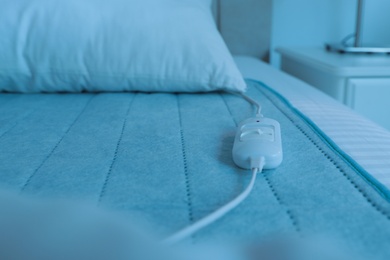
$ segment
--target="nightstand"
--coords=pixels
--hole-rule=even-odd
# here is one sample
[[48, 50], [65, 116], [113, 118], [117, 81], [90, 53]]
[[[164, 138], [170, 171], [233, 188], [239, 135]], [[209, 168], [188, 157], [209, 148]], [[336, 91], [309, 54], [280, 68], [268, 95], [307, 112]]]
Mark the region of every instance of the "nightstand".
[[286, 72], [302, 80], [319, 89], [341, 102], [386, 128], [390, 130], [390, 55], [344, 54], [329, 52], [322, 48], [278, 48], [277, 50], [281, 55], [281, 69]]

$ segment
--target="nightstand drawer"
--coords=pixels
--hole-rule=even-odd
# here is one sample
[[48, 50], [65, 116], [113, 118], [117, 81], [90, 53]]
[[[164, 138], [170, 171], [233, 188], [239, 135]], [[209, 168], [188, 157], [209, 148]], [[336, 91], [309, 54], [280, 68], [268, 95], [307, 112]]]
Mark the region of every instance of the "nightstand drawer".
[[390, 129], [390, 78], [353, 78], [348, 80], [346, 88], [345, 101], [346, 104], [355, 110], [388, 129]]
[[321, 48], [278, 48], [277, 50], [281, 55], [281, 66], [282, 70], [306, 82], [341, 102], [351, 107], [361, 114], [369, 118], [375, 122], [390, 130], [390, 58], [386, 55], [363, 55], [344, 54], [329, 52]]

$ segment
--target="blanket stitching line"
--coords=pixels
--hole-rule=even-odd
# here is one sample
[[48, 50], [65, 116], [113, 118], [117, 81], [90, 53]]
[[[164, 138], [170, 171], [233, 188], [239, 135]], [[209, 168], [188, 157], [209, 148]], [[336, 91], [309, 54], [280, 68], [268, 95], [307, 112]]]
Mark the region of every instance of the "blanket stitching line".
[[387, 213], [382, 209], [371, 199], [368, 196], [358, 185], [355, 181], [351, 179], [338, 163], [333, 160], [330, 155], [321, 148], [303, 129], [294, 122], [292, 118], [279, 108], [279, 106], [275, 103], [274, 102], [271, 97], [270, 97], [260, 89], [256, 88], [259, 91], [268, 97], [283, 114], [295, 125], [300, 132], [306, 136], [313, 145], [324, 155], [349, 182], [363, 197], [374, 209], [384, 216], [389, 220], [390, 220], [390, 214]]
[[363, 197], [373, 208], [390, 220], [390, 215], [389, 215], [383, 210], [373, 201], [368, 196], [355, 181], [351, 179], [348, 175], [337, 162], [333, 160], [331, 156], [320, 147], [317, 144], [312, 138], [308, 136], [306, 132], [299, 126], [296, 126], [309, 140], [312, 144], [314, 144], [321, 153], [333, 164], [336, 168], [350, 183]]
[[117, 159], [119, 147], [123, 137], [124, 132], [127, 122], [127, 118], [135, 98], [136, 94], [135, 93], [132, 97], [131, 101], [130, 101], [122, 124], [121, 131], [120, 135], [117, 142], [114, 153], [113, 158], [110, 165], [105, 177], [98, 199], [98, 204], [101, 202], [104, 195], [106, 191], [107, 185], [111, 176], [112, 170], [115, 163]]
[[[268, 186], [279, 205], [285, 207], [285, 211], [292, 224], [294, 228], [297, 233], [300, 233], [300, 228], [298, 222], [296, 218], [288, 207], [281, 199], [271, 182], [269, 178], [264, 174], [263, 175], [264, 177]], [[221, 97], [224, 102], [226, 107], [230, 114], [232, 119], [236, 126], [237, 127], [238, 125], [235, 119], [232, 114], [231, 110], [227, 103], [222, 94], [220, 94]]]
[[233, 115], [231, 110], [227, 103], [227, 102], [222, 94], [221, 93], [219, 94], [223, 101], [228, 111], [233, 122], [234, 122], [236, 127], [238, 126], [238, 124], [236, 120]]
[[[178, 113], [179, 119], [180, 135], [182, 151], [183, 163], [184, 168], [185, 184], [187, 201], [188, 217], [190, 223], [194, 223], [193, 207], [191, 191], [190, 178], [189, 179], [188, 165], [186, 153], [186, 149], [184, 136], [184, 132], [182, 126], [182, 121], [181, 108], [178, 94], [176, 94], [177, 106]], [[194, 235], [190, 235], [192, 236], [190, 237], [193, 243], [194, 238]]]
[[11, 127], [0, 135], [0, 139], [7, 134], [12, 130], [19, 124], [26, 119], [31, 115], [35, 113], [38, 109], [36, 108], [34, 109], [32, 109], [34, 110], [30, 112], [25, 115], [11, 126]]
[[29, 114], [21, 119], [17, 122], [14, 123], [9, 129], [5, 131], [0, 135], [0, 139], [7, 134], [17, 126], [20, 122], [21, 121], [25, 119], [30, 115], [33, 113], [29, 113]]
[[184, 168], [185, 182], [187, 199], [188, 215], [190, 223], [194, 222], [193, 212], [192, 208], [193, 208], [192, 200], [191, 189], [188, 170], [188, 165], [186, 153], [186, 149], [184, 137], [184, 133], [182, 127], [182, 119], [181, 112], [180, 108], [181, 108], [179, 99], [179, 95], [176, 95], [177, 99], [177, 104], [179, 119], [179, 123], [180, 129], [182, 153]]
[[301, 230], [296, 217], [293, 214], [290, 208], [287, 207], [287, 206], [282, 200], [280, 196], [277, 191], [276, 191], [274, 186], [266, 174], [263, 174], [265, 180], [273, 195], [276, 199], [279, 204], [285, 207], [286, 207], [286, 209], [285, 211], [289, 218], [294, 228], [297, 233], [300, 233]]
[[72, 128], [79, 119], [86, 109], [92, 100], [96, 95], [96, 94], [89, 98], [82, 110], [79, 113], [74, 120], [69, 126], [62, 136], [52, 149], [49, 154], [48, 154], [34, 171], [30, 175], [22, 186], [20, 190], [21, 193], [27, 186], [31, 181], [32, 179], [45, 163], [53, 154], [63, 140], [65, 136], [69, 133]]

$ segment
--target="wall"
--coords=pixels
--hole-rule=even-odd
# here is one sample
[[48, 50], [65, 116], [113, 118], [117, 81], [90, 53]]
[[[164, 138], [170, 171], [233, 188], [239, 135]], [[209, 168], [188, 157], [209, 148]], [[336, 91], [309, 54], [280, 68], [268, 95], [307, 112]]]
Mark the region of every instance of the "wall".
[[[271, 43], [271, 62], [274, 66], [279, 67], [280, 57], [274, 50], [276, 47], [283, 46], [293, 47], [304, 46], [324, 46], [324, 42], [338, 42], [347, 35], [355, 32], [355, 24], [357, 4], [357, 0], [273, 0], [272, 38]], [[367, 42], [376, 42], [380, 44], [390, 43], [390, 0], [366, 0], [365, 13], [363, 28], [363, 40]]]
[[390, 0], [366, 0], [365, 17], [363, 21], [363, 41], [369, 43], [380, 44], [381, 46], [385, 45], [390, 46]]

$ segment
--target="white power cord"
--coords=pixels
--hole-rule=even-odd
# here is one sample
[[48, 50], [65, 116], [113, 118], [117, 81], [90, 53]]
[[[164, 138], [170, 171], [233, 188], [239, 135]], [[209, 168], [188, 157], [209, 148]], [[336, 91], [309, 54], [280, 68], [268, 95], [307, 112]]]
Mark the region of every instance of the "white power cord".
[[162, 241], [164, 245], [172, 245], [188, 237], [197, 232], [201, 229], [211, 224], [222, 217], [235, 208], [242, 202], [246, 199], [252, 190], [257, 176], [257, 173], [262, 171], [264, 164], [264, 157], [260, 157], [262, 158], [251, 159], [252, 173], [252, 177], [250, 182], [245, 190], [234, 199], [227, 204], [205, 217], [201, 219], [189, 226], [181, 230]]
[[[233, 158], [235, 162], [239, 167], [252, 170], [252, 177], [246, 189], [234, 199], [228, 203], [212, 213], [172, 235], [162, 241], [163, 245], [172, 245], [190, 236], [221, 218], [245, 200], [253, 189], [258, 172], [262, 172], [267, 159], [267, 167], [272, 168], [276, 167], [280, 164], [282, 159], [280, 133], [280, 128], [279, 123], [272, 119], [264, 118], [261, 113], [261, 105], [253, 99], [243, 93], [229, 92], [229, 93], [239, 95], [251, 104], [257, 107], [256, 117], [248, 119], [243, 122], [239, 125], [239, 129], [235, 139], [235, 144], [233, 148]], [[236, 148], [237, 139], [239, 142]], [[264, 133], [268, 133], [267, 137]]]
[[256, 101], [243, 93], [239, 93], [239, 95], [240, 95], [247, 101], [253, 105], [257, 107], [256, 116], [258, 117], [262, 117], [261, 111], [262, 109], [261, 105]]
[[225, 91], [227, 92], [234, 95], [238, 95], [245, 99], [247, 101], [251, 104], [255, 106], [257, 108], [256, 113], [256, 117], [262, 117], [261, 111], [262, 109], [261, 104], [256, 101], [248, 96], [241, 92]]

